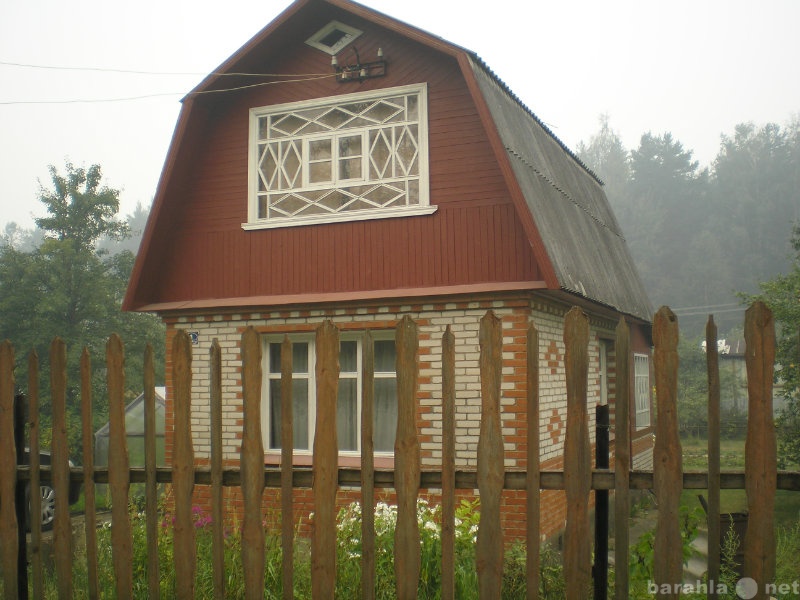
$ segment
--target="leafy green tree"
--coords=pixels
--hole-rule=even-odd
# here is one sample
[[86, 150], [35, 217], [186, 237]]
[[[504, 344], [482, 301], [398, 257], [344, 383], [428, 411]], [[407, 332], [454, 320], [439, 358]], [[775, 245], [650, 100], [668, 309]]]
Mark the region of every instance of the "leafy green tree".
[[778, 416], [776, 423], [779, 446], [779, 462], [784, 469], [790, 462], [800, 466], [800, 224], [793, 227], [792, 245], [794, 252], [794, 260], [788, 273], [774, 278], [760, 284], [761, 292], [757, 295], [745, 297], [751, 302], [757, 299], [763, 300], [772, 310], [779, 335], [776, 360], [776, 377], [785, 403]]
[[18, 362], [18, 386], [24, 389], [27, 383], [25, 372], [28, 352], [35, 349], [43, 368], [40, 384], [43, 423], [46, 428], [50, 415], [48, 364], [50, 342], [59, 335], [67, 345], [67, 394], [70, 446], [77, 453], [80, 436], [80, 357], [84, 347], [91, 353], [94, 371], [92, 379], [95, 427], [106, 420], [108, 403], [103, 372], [106, 342], [111, 333], [120, 332], [126, 344], [126, 394], [133, 399], [142, 389], [142, 355], [146, 344], [151, 342], [163, 366], [163, 325], [154, 316], [122, 313], [120, 307], [134, 260], [131, 251], [111, 252], [99, 245], [102, 239], [123, 240], [129, 235], [128, 223], [117, 218], [120, 192], [102, 185], [101, 167], [79, 168], [67, 163], [64, 175], [50, 166], [52, 188], [40, 187], [40, 198], [48, 213], [35, 221], [44, 238], [38, 246], [26, 251], [16, 247], [24, 236], [8, 229], [0, 252], [0, 332], [16, 346]]

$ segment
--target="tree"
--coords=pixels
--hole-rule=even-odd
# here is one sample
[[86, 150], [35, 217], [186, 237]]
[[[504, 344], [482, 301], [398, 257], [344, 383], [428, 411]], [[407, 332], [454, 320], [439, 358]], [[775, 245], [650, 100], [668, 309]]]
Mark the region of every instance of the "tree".
[[793, 229], [792, 242], [794, 253], [793, 263], [788, 274], [779, 276], [760, 284], [761, 293], [753, 296], [744, 296], [748, 301], [763, 300], [773, 312], [778, 335], [778, 345], [776, 353], [776, 380], [780, 385], [780, 391], [785, 403], [778, 416], [776, 423], [779, 446], [779, 462], [784, 469], [789, 462], [800, 466], [800, 225], [796, 224]]
[[790, 246], [786, 243], [791, 237], [792, 223], [800, 218], [800, 149], [797, 122], [785, 129], [774, 123], [769, 123], [758, 129], [752, 122], [736, 125], [734, 136], [722, 136], [721, 148], [714, 164], [712, 195], [718, 223], [717, 231], [726, 253], [733, 257], [738, 267], [734, 289], [754, 292], [758, 281], [784, 272], [789, 265]]
[[61, 176], [53, 165], [48, 166], [54, 190], [49, 190], [40, 185], [40, 200], [46, 207], [49, 216], [35, 219], [36, 225], [45, 232], [47, 236], [63, 242], [68, 242], [78, 251], [95, 251], [98, 242], [104, 235], [113, 239], [124, 239], [129, 233], [127, 224], [116, 219], [119, 208], [119, 191], [101, 185], [102, 175], [100, 165], [92, 165], [88, 170], [74, 167], [71, 163], [66, 163], [66, 176]]
[[[18, 350], [19, 385], [24, 388], [27, 379], [24, 375], [28, 351], [36, 350], [42, 365], [47, 365], [50, 341], [58, 335], [67, 343], [68, 417], [70, 421], [70, 445], [73, 450], [79, 449], [80, 379], [80, 355], [85, 346], [93, 356], [93, 390], [95, 427], [106, 420], [107, 414], [106, 382], [102, 372], [107, 338], [115, 331], [126, 336], [126, 394], [133, 399], [142, 389], [141, 359], [146, 343], [151, 343], [159, 356], [163, 357], [163, 325], [154, 316], [122, 313], [120, 307], [133, 264], [133, 255], [130, 251], [112, 252], [99, 246], [102, 239], [124, 240], [129, 231], [128, 223], [117, 219], [119, 192], [102, 185], [102, 173], [98, 164], [84, 170], [67, 163], [64, 176], [51, 166], [52, 190], [40, 185], [40, 198], [48, 214], [35, 220], [44, 240], [31, 250], [18, 249], [14, 244], [20, 237], [14, 229], [9, 231], [0, 250], [0, 329]], [[49, 416], [49, 380], [43, 368], [40, 384], [42, 412], [45, 427]]]
[[697, 298], [694, 292], [697, 282], [687, 280], [685, 266], [693, 263], [689, 250], [698, 232], [705, 228], [708, 218], [705, 209], [708, 179], [707, 172], [698, 170], [700, 164], [692, 158], [692, 151], [687, 149], [668, 132], [658, 136], [648, 132], [642, 136], [639, 147], [631, 152], [631, 181], [628, 192], [630, 199], [629, 209], [624, 217], [623, 225], [630, 248], [654, 305], [668, 304], [675, 306], [690, 304]]
[[577, 155], [589, 168], [593, 170], [604, 183], [605, 190], [613, 209], [621, 216], [626, 208], [626, 194], [631, 174], [629, 153], [618, 134], [610, 126], [610, 120], [608, 114], [602, 114], [600, 118], [600, 131], [591, 137], [588, 144], [579, 143]]

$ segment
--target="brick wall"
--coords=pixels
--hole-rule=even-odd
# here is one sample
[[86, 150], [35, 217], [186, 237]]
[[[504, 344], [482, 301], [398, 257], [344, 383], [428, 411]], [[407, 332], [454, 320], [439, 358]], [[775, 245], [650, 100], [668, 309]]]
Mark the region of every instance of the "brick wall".
[[[242, 412], [240, 334], [250, 325], [265, 335], [311, 331], [326, 318], [344, 330], [392, 329], [403, 315], [409, 314], [419, 327], [419, 406], [417, 420], [423, 469], [436, 469], [441, 462], [441, 338], [448, 324], [455, 337], [456, 413], [456, 467], [462, 469], [476, 468], [480, 417], [479, 325], [487, 310], [492, 309], [503, 323], [503, 357], [501, 395], [506, 470], [525, 470], [527, 466], [526, 339], [528, 324], [533, 321], [539, 333], [540, 389], [540, 459], [543, 468], [562, 468], [566, 413], [563, 331], [563, 318], [568, 307], [538, 298], [511, 295], [495, 300], [458, 299], [439, 303], [382, 305], [255, 311], [209, 315], [184, 315], [167, 317], [167, 387], [171, 388], [171, 340], [179, 328], [197, 335], [193, 346], [192, 431], [197, 462], [207, 462], [210, 451], [209, 367], [208, 358], [212, 340], [217, 339], [222, 349], [223, 443], [225, 463], [236, 464], [241, 446]], [[591, 316], [590, 358], [588, 411], [592, 446], [594, 442], [594, 408], [600, 397], [600, 343], [613, 338], [615, 323]], [[542, 492], [542, 536], [549, 537], [563, 528], [565, 515], [563, 492]], [[525, 492], [505, 491], [504, 531], [513, 538], [525, 533]], [[168, 462], [172, 452], [173, 411], [168, 401], [166, 415], [166, 453]], [[310, 490], [296, 490], [295, 497], [299, 519], [311, 503]], [[265, 507], [278, 507], [278, 490], [265, 491]], [[241, 507], [239, 489], [230, 489], [227, 502], [233, 508]], [[359, 496], [358, 490], [340, 490], [338, 499], [343, 504]], [[613, 392], [613, 349], [609, 357], [609, 387]], [[197, 501], [203, 503], [208, 491], [198, 487]], [[377, 493], [378, 498], [392, 499], [392, 493]]]

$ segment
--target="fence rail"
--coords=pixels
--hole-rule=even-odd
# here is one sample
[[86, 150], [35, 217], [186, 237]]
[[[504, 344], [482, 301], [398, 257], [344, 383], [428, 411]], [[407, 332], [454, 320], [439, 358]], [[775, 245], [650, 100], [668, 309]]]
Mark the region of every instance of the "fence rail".
[[[222, 468], [221, 351], [215, 342], [210, 349], [211, 448], [210, 467], [195, 466], [191, 432], [192, 356], [190, 338], [182, 331], [173, 338], [171, 394], [175, 409], [174, 451], [171, 468], [155, 467], [155, 400], [152, 350], [145, 352], [145, 468], [130, 468], [125, 441], [123, 383], [124, 349], [117, 335], [109, 340], [106, 354], [111, 430], [109, 468], [94, 468], [89, 357], [85, 351], [81, 362], [83, 468], [69, 468], [66, 439], [65, 344], [56, 338], [50, 350], [53, 409], [52, 466], [39, 466], [38, 356], [29, 356], [28, 382], [30, 465], [19, 466], [20, 436], [15, 437], [14, 352], [8, 341], [0, 345], [0, 529], [3, 587], [5, 598], [27, 597], [27, 569], [18, 492], [23, 486], [51, 480], [57, 489], [66, 489], [70, 480], [83, 481], [87, 505], [85, 535], [89, 598], [98, 597], [94, 485], [108, 482], [112, 498], [113, 565], [117, 598], [132, 598], [132, 530], [127, 507], [130, 483], [145, 483], [148, 556], [147, 581], [150, 597], [157, 597], [159, 585], [157, 485], [171, 482], [174, 493], [174, 556], [178, 597], [193, 598], [197, 546], [190, 514], [194, 485], [211, 486], [214, 597], [224, 598], [222, 488], [239, 485], [244, 499], [242, 550], [246, 598], [264, 598], [265, 545], [261, 506], [264, 487], [281, 489], [283, 556], [294, 555], [292, 489], [313, 488], [315, 520], [311, 543], [313, 598], [333, 598], [336, 569], [335, 497], [338, 486], [361, 487], [363, 510], [362, 598], [375, 597], [374, 489], [395, 488], [399, 506], [394, 557], [398, 598], [415, 598], [421, 557], [415, 505], [421, 489], [436, 488], [442, 492], [442, 598], [454, 598], [454, 490], [478, 488], [482, 504], [475, 560], [481, 598], [499, 598], [502, 582], [503, 543], [500, 522], [500, 495], [503, 489], [527, 490], [528, 598], [536, 598], [539, 588], [540, 490], [565, 490], [567, 500], [564, 569], [568, 598], [585, 598], [592, 573], [589, 527], [589, 490], [616, 490], [614, 539], [618, 548], [628, 548], [630, 489], [654, 489], [660, 505], [655, 541], [656, 586], [682, 581], [677, 502], [681, 489], [709, 489], [709, 528], [718, 527], [719, 489], [746, 489], [750, 523], [745, 544], [744, 573], [756, 581], [760, 593], [775, 575], [774, 490], [800, 490], [800, 473], [777, 472], [771, 401], [775, 338], [771, 313], [758, 302], [745, 313], [749, 407], [745, 472], [719, 473], [719, 391], [715, 328], [710, 320], [707, 332], [709, 391], [709, 468], [707, 473], [683, 473], [677, 425], [677, 319], [666, 307], [657, 312], [654, 324], [657, 433], [653, 472], [630, 471], [629, 384], [617, 385], [616, 406], [615, 469], [592, 468], [587, 413], [588, 319], [577, 307], [567, 314], [564, 331], [568, 408], [564, 472], [539, 472], [539, 427], [528, 428], [528, 472], [504, 472], [500, 409], [502, 350], [501, 323], [490, 310], [480, 323], [482, 413], [477, 470], [455, 470], [454, 341], [449, 328], [442, 339], [442, 470], [422, 471], [417, 428], [417, 325], [406, 316], [397, 327], [398, 422], [394, 471], [375, 471], [372, 440], [372, 404], [373, 358], [365, 353], [361, 468], [338, 468], [335, 405], [339, 376], [339, 331], [327, 320], [317, 331], [317, 422], [312, 470], [293, 468], [290, 450], [284, 450], [280, 468], [265, 468], [261, 426], [262, 357], [259, 334], [250, 327], [242, 335], [242, 393], [244, 412], [240, 468]], [[72, 540], [66, 494], [57, 494], [54, 536], [59, 597], [72, 597]], [[539, 423], [538, 332], [532, 323], [527, 336], [527, 415], [530, 422]], [[281, 352], [282, 448], [292, 449], [291, 351]], [[628, 326], [622, 319], [616, 331], [617, 381], [630, 383], [632, 367]], [[33, 597], [42, 598], [41, 530], [37, 519], [31, 519]], [[629, 575], [625, 559], [616, 564], [615, 597], [628, 598]], [[284, 561], [282, 575], [284, 598], [292, 598], [292, 560]], [[709, 577], [719, 577], [719, 552], [709, 552]], [[678, 592], [658, 595], [677, 598]]]

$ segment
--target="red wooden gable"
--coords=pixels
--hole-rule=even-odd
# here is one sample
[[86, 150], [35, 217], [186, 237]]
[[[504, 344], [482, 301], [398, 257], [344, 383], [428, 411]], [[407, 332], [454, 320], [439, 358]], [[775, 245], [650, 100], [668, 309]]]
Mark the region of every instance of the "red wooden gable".
[[[127, 310], [164, 310], [183, 307], [233, 307], [343, 299], [432, 295], [453, 292], [560, 287], [472, 71], [467, 51], [346, 0], [299, 0], [190, 93], [184, 102], [123, 308]], [[257, 107], [426, 82], [428, 95], [430, 203], [439, 208], [431, 215], [245, 231], [241, 225], [247, 221], [249, 109]], [[318, 74], [331, 72], [331, 56], [303, 42], [333, 18], [363, 31], [356, 44], [361, 56], [374, 56], [379, 46], [389, 62], [386, 76], [343, 85], [331, 77], [319, 79], [306, 76], [252, 78], [218, 73]], [[270, 80], [274, 84], [245, 87]]]

